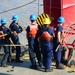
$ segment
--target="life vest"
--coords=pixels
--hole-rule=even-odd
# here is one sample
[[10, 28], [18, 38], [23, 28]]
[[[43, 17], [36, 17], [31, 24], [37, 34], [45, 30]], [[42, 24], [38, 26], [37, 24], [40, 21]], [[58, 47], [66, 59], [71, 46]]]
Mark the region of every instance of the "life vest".
[[43, 40], [50, 41], [52, 38], [52, 36], [46, 31], [45, 30], [41, 36], [42, 41]]
[[5, 39], [5, 37], [1, 35], [5, 35], [4, 34], [3, 30], [0, 30], [0, 40]]
[[28, 37], [32, 37], [35, 38], [38, 30], [38, 28], [37, 24], [34, 24], [30, 25], [30, 32], [28, 32]]

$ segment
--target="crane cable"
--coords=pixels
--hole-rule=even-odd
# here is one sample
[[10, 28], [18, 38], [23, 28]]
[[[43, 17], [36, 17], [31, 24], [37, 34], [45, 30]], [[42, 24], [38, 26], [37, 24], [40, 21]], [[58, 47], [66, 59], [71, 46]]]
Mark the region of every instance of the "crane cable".
[[[15, 8], [10, 9], [0, 12], [0, 14], [4, 13], [17, 9], [21, 8], [30, 4], [36, 1], [37, 0], [34, 0], [26, 4], [19, 6]], [[22, 33], [20, 33], [23, 35], [26, 35]]]
[[21, 8], [30, 4], [36, 1], [37, 0], [34, 0], [28, 3], [17, 7], [10, 9], [0, 12], [0, 14], [11, 11], [17, 9]]
[[[4, 13], [17, 9], [21, 8], [30, 4], [36, 1], [37, 0], [34, 0], [26, 4], [19, 6], [15, 8], [10, 9], [0, 12], [0, 14]], [[39, 14], [39, 0], [38, 1], [38, 16]], [[26, 35], [22, 33], [20, 33], [23, 35]]]

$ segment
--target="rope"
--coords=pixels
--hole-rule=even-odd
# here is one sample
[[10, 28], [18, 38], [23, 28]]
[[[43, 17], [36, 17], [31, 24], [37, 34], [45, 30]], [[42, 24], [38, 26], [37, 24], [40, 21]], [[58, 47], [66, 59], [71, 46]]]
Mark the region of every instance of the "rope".
[[21, 44], [6, 44], [4, 45], [0, 45], [1, 46], [16, 46], [14, 47], [19, 46], [27, 46], [29, 45]]
[[10, 9], [0, 12], [0, 14], [11, 11], [17, 9], [21, 8], [30, 4], [36, 1], [37, 0], [34, 0], [26, 4], [19, 6], [15, 8]]

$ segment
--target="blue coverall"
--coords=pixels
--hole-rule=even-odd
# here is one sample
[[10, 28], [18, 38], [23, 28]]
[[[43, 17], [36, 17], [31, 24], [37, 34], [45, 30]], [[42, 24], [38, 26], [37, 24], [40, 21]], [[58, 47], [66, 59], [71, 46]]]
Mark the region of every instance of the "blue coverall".
[[[18, 44], [19, 45], [20, 43], [18, 35], [15, 36], [13, 33], [15, 30], [17, 33], [21, 33], [23, 29], [22, 28], [19, 24], [18, 26], [18, 23], [16, 23], [13, 21], [10, 26], [11, 31], [12, 33], [11, 34], [11, 38], [14, 44]], [[20, 61], [20, 56], [21, 50], [20, 46], [17, 46], [16, 47], [16, 61]]]
[[[35, 38], [31, 37], [26, 38], [28, 39], [29, 51], [30, 60], [32, 64], [33, 67], [36, 68], [37, 68], [36, 60], [35, 59], [35, 55], [34, 48]], [[30, 27], [28, 25], [27, 30], [26, 28], [27, 33], [30, 32]]]
[[[41, 40], [41, 48], [43, 56], [43, 64], [45, 67], [45, 69], [50, 69], [52, 61], [52, 53], [53, 51], [52, 40], [48, 41], [44, 40]], [[49, 28], [47, 26], [41, 29], [43, 30], [40, 31], [41, 35], [40, 33], [41, 36], [43, 32], [47, 30], [48, 34], [49, 33], [52, 37], [54, 33], [53, 29]]]
[[[3, 29], [4, 34], [7, 34], [7, 36], [5, 36], [5, 39], [0, 40], [0, 45], [10, 44], [8, 43], [10, 43], [9, 39], [10, 35], [10, 31], [6, 26], [2, 25], [1, 25], [0, 29]], [[4, 54], [5, 53], [3, 58], [1, 62], [1, 66], [6, 65], [9, 54], [9, 46], [3, 46], [4, 50]]]
[[62, 30], [63, 30], [62, 26], [58, 25], [60, 26], [57, 26], [55, 38], [53, 40], [53, 47], [54, 45], [53, 49], [54, 57], [56, 61], [56, 65], [58, 66], [61, 62], [61, 45], [58, 49], [57, 52], [55, 51], [59, 44], [59, 42], [57, 36], [58, 31], [61, 32], [61, 36], [62, 34]]
[[39, 29], [36, 37], [34, 41], [34, 51], [36, 55], [38, 62], [39, 66], [42, 67], [42, 63], [41, 52], [39, 45], [39, 39], [38, 41], [39, 35]]

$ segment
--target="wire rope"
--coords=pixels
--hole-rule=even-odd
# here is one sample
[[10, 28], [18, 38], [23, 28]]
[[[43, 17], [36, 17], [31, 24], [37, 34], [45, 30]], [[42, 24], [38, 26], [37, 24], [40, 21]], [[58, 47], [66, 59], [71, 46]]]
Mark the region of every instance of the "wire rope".
[[34, 0], [28, 3], [17, 7], [10, 9], [0, 12], [0, 14], [11, 11], [17, 9], [24, 7], [36, 1], [37, 0]]

